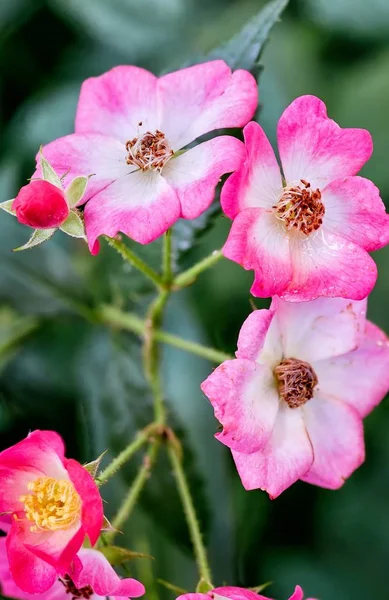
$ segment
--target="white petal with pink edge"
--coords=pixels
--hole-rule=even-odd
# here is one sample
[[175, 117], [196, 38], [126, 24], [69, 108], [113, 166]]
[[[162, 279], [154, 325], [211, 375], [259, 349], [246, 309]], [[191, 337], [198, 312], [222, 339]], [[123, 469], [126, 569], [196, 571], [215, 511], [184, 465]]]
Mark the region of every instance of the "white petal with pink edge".
[[283, 355], [287, 357], [294, 357], [310, 362], [341, 355], [354, 350], [364, 337], [367, 300], [357, 301], [352, 301], [339, 298], [319, 298], [310, 302], [290, 303], [277, 297], [272, 300], [271, 308], [275, 313], [275, 318], [278, 322], [283, 346]]
[[87, 204], [85, 208], [85, 219], [86, 233], [89, 246], [92, 251], [99, 236], [104, 234], [113, 238], [118, 232], [122, 232], [139, 243], [145, 244], [152, 241], [164, 233], [180, 217], [180, 204], [176, 193], [162, 176], [157, 172], [144, 172], [138, 171], [117, 180], [93, 197]]
[[76, 133], [97, 133], [115, 137], [123, 143], [149, 130], [154, 133], [158, 126], [157, 89], [157, 77], [146, 70], [135, 66], [118, 66], [100, 76], [87, 79], [82, 86], [77, 111], [75, 129]]
[[286, 109], [279, 120], [277, 133], [279, 150], [286, 182], [290, 185], [303, 179], [308, 181], [312, 187], [322, 189], [330, 182], [335, 179], [356, 174], [371, 156], [373, 147], [371, 137], [368, 131], [361, 129], [343, 129], [332, 120], [328, 118], [325, 104], [318, 97], [308, 95], [297, 98]]
[[232, 451], [233, 458], [245, 489], [250, 490], [258, 488], [268, 492], [271, 498], [275, 498], [304, 475], [309, 469], [313, 462], [313, 450], [305, 426], [301, 409], [297, 408], [292, 409], [282, 402], [279, 409], [275, 425], [271, 436], [267, 444], [262, 450], [248, 454], [240, 452]]
[[215, 411], [215, 416], [223, 426], [223, 432], [215, 434], [218, 440], [229, 447], [242, 452], [253, 452], [259, 450], [268, 440], [273, 429], [279, 405], [279, 399], [272, 371], [266, 365], [260, 365], [250, 360], [242, 359], [224, 361], [202, 384], [201, 389], [209, 399]]
[[244, 129], [246, 156], [245, 161], [241, 168], [230, 177], [223, 187], [221, 195], [221, 202], [223, 210], [228, 217], [233, 218], [241, 211], [247, 208], [257, 207], [270, 209], [274, 206], [281, 195], [283, 188], [280, 170], [273, 150], [261, 126], [254, 122], [250, 122]]
[[352, 242], [328, 232], [323, 225], [319, 230], [308, 236], [298, 234], [290, 237], [290, 245], [293, 268], [293, 279], [285, 290], [279, 294], [286, 300], [294, 302], [308, 301], [316, 299], [320, 296], [345, 298], [357, 300], [362, 300], [370, 293], [377, 279], [377, 268], [373, 260], [367, 252]]
[[163, 169], [162, 175], [176, 192], [181, 204], [181, 216], [187, 219], [192, 219], [197, 217], [209, 207], [215, 197], [215, 189], [222, 175], [233, 171], [240, 166], [244, 156], [244, 147], [242, 142], [231, 136], [219, 136], [197, 146], [170, 160]]
[[[250, 314], [244, 322], [239, 332], [238, 347], [236, 354], [237, 358], [249, 359], [258, 362], [260, 354], [263, 349], [274, 315], [274, 311], [264, 309], [254, 311]], [[279, 359], [281, 360], [282, 354], [280, 351]]]
[[309, 471], [300, 478], [304, 481], [330, 489], [337, 489], [343, 485], [345, 480], [364, 462], [365, 454], [364, 446], [363, 425], [361, 417], [355, 409], [343, 402], [334, 398], [325, 397], [319, 386], [319, 390], [311, 401], [307, 402], [303, 408], [305, 424], [313, 447], [314, 461]]
[[363, 418], [373, 410], [389, 391], [389, 342], [387, 337], [378, 327], [367, 321], [365, 334], [363, 340], [355, 351], [333, 358], [316, 362], [313, 366], [318, 377], [320, 393], [325, 397], [341, 400], [355, 409]]
[[224, 256], [243, 266], [246, 270], [253, 269], [255, 273], [255, 280], [250, 292], [255, 296], [268, 297], [277, 294], [282, 294], [292, 279], [292, 268], [289, 245], [289, 239], [282, 226], [272, 213], [260, 208], [250, 208], [240, 212], [234, 220], [227, 240], [223, 250]]
[[378, 188], [369, 180], [361, 177], [347, 177], [331, 182], [322, 192], [322, 200], [325, 207], [324, 223], [326, 230], [349, 240], [355, 243], [368, 251], [378, 250], [389, 243], [389, 216], [386, 212], [385, 207], [380, 197]]
[[242, 127], [252, 118], [257, 107], [258, 97], [257, 85], [255, 79], [248, 71], [238, 70], [233, 73], [226, 63], [220, 59], [200, 64], [165, 75], [158, 80], [158, 98], [160, 114], [159, 128], [165, 133], [174, 150], [180, 149], [207, 132], [222, 128]]

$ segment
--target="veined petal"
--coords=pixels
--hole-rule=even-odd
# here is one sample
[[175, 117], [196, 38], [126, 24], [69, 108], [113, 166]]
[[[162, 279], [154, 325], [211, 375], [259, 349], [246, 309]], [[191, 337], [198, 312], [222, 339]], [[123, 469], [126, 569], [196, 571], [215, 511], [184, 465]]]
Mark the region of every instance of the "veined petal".
[[389, 342], [387, 336], [374, 324], [367, 322], [364, 337], [358, 348], [354, 351], [337, 357], [315, 362], [313, 366], [318, 377], [320, 393], [324, 398], [332, 398], [342, 401], [355, 409], [359, 414], [363, 418], [373, 410], [389, 391]]
[[314, 461], [308, 472], [301, 476], [302, 480], [325, 488], [336, 489], [342, 486], [344, 482], [364, 461], [365, 455], [362, 419], [355, 409], [341, 401], [334, 398], [325, 397], [321, 389], [313, 399], [305, 404], [303, 409], [306, 428], [313, 447]]
[[280, 170], [272, 147], [260, 125], [251, 121], [244, 129], [245, 146], [246, 154], [244, 164], [232, 175], [228, 179], [222, 189], [221, 198], [221, 203], [223, 210], [227, 216], [233, 219], [241, 211], [247, 208], [262, 208], [271, 209], [276, 203], [282, 193], [283, 188]]
[[305, 426], [301, 408], [290, 408], [283, 401], [280, 405], [272, 435], [264, 448], [259, 451], [248, 454], [232, 450], [232, 454], [243, 485], [248, 490], [259, 488], [268, 492], [271, 498], [275, 498], [304, 475], [309, 469], [313, 462], [313, 450]]
[[313, 300], [320, 296], [349, 298], [355, 300], [360, 300], [368, 296], [375, 284], [377, 277], [377, 268], [373, 260], [366, 251], [346, 239], [331, 233], [322, 226], [318, 231], [308, 236], [290, 236], [291, 257], [293, 268], [293, 278], [285, 292], [278, 294], [285, 300], [297, 302]]
[[120, 231], [136, 241], [143, 244], [149, 243], [164, 233], [180, 216], [180, 204], [176, 193], [159, 173], [138, 171], [119, 179], [94, 196], [87, 204], [84, 211], [86, 231], [89, 246], [92, 251], [99, 236], [104, 234], [113, 237]]
[[318, 97], [308, 95], [297, 98], [286, 109], [279, 120], [277, 133], [279, 150], [285, 177], [288, 183], [298, 182], [301, 178], [310, 182], [312, 187], [322, 189], [333, 180], [342, 177], [355, 175], [371, 156], [373, 148], [371, 136], [368, 131], [361, 129], [343, 129], [334, 121], [328, 118], [325, 104]]
[[256, 109], [258, 100], [257, 84], [254, 78], [248, 71], [238, 70], [233, 73], [226, 63], [220, 59], [196, 65], [165, 75], [158, 80], [158, 99], [160, 114], [159, 129], [165, 133], [172, 147], [175, 151], [182, 148], [205, 133], [222, 128], [243, 127], [252, 117]]
[[214, 437], [232, 449], [247, 453], [259, 450], [268, 440], [273, 429], [279, 405], [279, 398], [272, 371], [266, 366], [244, 359], [224, 361], [202, 384], [201, 389], [209, 399], [215, 411], [215, 416], [223, 426], [223, 431]]
[[215, 189], [222, 175], [234, 171], [240, 165], [244, 155], [244, 147], [241, 141], [231, 136], [220, 136], [198, 145], [168, 162], [162, 171], [162, 175], [176, 192], [181, 204], [181, 216], [187, 219], [192, 219], [197, 217], [209, 207], [215, 197]]
[[100, 76], [87, 79], [82, 85], [77, 110], [75, 128], [76, 133], [97, 133], [113, 137], [125, 144], [128, 140], [138, 136], [139, 132], [143, 133], [150, 130], [154, 133], [158, 126], [157, 95], [157, 77], [146, 70], [135, 66], [118, 66]]
[[352, 301], [341, 298], [319, 298], [310, 302], [289, 303], [277, 297], [272, 300], [271, 309], [274, 313], [279, 325], [283, 346], [283, 355], [287, 357], [295, 357], [310, 362], [345, 354], [355, 349], [364, 337], [367, 300], [357, 301]]
[[[135, 167], [127, 165], [125, 161], [127, 151], [124, 144], [112, 137], [95, 134], [73, 134], [58, 139], [50, 143], [43, 148], [44, 155], [61, 178], [65, 189], [75, 177], [93, 175], [89, 180], [85, 193], [78, 204], [83, 204], [89, 199], [115, 180], [135, 170]], [[40, 154], [36, 154], [37, 168], [32, 178], [41, 177]]]
[[255, 273], [255, 280], [250, 292], [255, 296], [266, 297], [283, 293], [288, 286], [292, 278], [292, 267], [289, 246], [289, 237], [273, 214], [259, 208], [250, 208], [240, 212], [234, 220], [227, 240], [223, 250], [224, 256], [243, 266], [247, 270], [253, 269]]
[[380, 197], [378, 188], [370, 180], [360, 177], [348, 177], [332, 181], [322, 192], [322, 199], [325, 206], [325, 212], [324, 221], [326, 230], [347, 239], [368, 251], [380, 249], [389, 243], [389, 216], [386, 212], [385, 207]]

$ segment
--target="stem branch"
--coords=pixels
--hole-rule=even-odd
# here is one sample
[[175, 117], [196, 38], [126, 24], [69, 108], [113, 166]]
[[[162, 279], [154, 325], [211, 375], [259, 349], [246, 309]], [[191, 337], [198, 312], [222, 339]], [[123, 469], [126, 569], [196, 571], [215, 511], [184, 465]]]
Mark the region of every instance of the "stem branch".
[[116, 238], [111, 238], [107, 236], [104, 236], [109, 245], [115, 249], [121, 255], [123, 259], [144, 274], [147, 278], [153, 282], [158, 289], [163, 288], [163, 281], [156, 271], [155, 271], [140, 258], [125, 244], [121, 241]]
[[210, 255], [176, 277], [173, 282], [173, 289], [180, 289], [187, 286], [192, 284], [198, 276], [200, 274], [207, 269], [212, 267], [223, 257], [222, 250], [216, 250]]

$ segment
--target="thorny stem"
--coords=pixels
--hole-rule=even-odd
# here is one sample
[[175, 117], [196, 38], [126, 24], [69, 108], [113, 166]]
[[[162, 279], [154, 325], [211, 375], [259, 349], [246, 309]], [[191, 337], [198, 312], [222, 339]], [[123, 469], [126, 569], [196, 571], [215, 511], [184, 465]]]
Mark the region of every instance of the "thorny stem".
[[115, 249], [122, 257], [125, 261], [129, 263], [145, 275], [149, 279], [153, 282], [158, 289], [163, 289], [163, 281], [161, 277], [148, 265], [134, 253], [132, 251], [129, 247], [117, 238], [111, 238], [107, 236], [104, 236], [109, 245]]
[[199, 573], [201, 579], [203, 579], [207, 582], [211, 582], [211, 574], [206, 552], [201, 533], [192, 498], [180, 457], [178, 455], [175, 447], [170, 444], [168, 450], [178, 490], [181, 500], [189, 529]]
[[[162, 342], [188, 352], [215, 363], [219, 364], [226, 360], [232, 359], [232, 356], [219, 350], [207, 347], [195, 342], [189, 341], [159, 329], [154, 330], [154, 339], [159, 342]], [[106, 305], [102, 307], [100, 311], [99, 316], [104, 323], [108, 325], [129, 331], [143, 337], [145, 333], [146, 323], [136, 315], [129, 313], [125, 313], [114, 307]]]
[[200, 261], [193, 266], [176, 277], [173, 282], [173, 289], [180, 289], [192, 284], [196, 280], [197, 276], [207, 269], [212, 267], [223, 257], [222, 250], [215, 250], [211, 255]]

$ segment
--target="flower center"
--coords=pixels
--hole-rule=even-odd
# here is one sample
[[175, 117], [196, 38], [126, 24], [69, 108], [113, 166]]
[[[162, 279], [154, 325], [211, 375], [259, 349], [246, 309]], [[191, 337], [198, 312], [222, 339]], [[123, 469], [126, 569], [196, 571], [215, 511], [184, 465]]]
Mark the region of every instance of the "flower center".
[[28, 483], [28, 490], [32, 493], [21, 496], [19, 500], [24, 504], [25, 517], [34, 524], [30, 530], [35, 532], [39, 530], [49, 531], [53, 531], [61, 529], [66, 529], [72, 525], [79, 519], [81, 510], [81, 499], [70, 480], [59, 480], [49, 477], [41, 477]]
[[94, 593], [92, 587], [89, 585], [78, 589], [68, 575], [66, 575], [58, 580], [64, 585], [66, 594], [71, 594], [71, 600], [75, 600], [79, 598], [83, 598], [88, 600], [92, 597]]
[[325, 208], [321, 200], [321, 193], [319, 189], [313, 190], [308, 182], [304, 180], [300, 180], [302, 185], [290, 186], [286, 186], [277, 204], [273, 206], [276, 217], [284, 222], [287, 230], [297, 229], [306, 235], [308, 235], [314, 231], [319, 229], [322, 224], [325, 212]]
[[274, 369], [274, 374], [277, 380], [279, 393], [282, 400], [286, 402], [290, 408], [296, 408], [302, 406], [313, 397], [315, 387], [318, 383], [317, 375], [310, 364], [301, 360], [292, 358], [282, 360], [280, 364]]
[[155, 133], [147, 132], [126, 142], [126, 149], [128, 152], [126, 159], [127, 165], [133, 165], [141, 169], [142, 171], [153, 170], [161, 171], [164, 166], [173, 155], [174, 153], [164, 133], [157, 129]]

